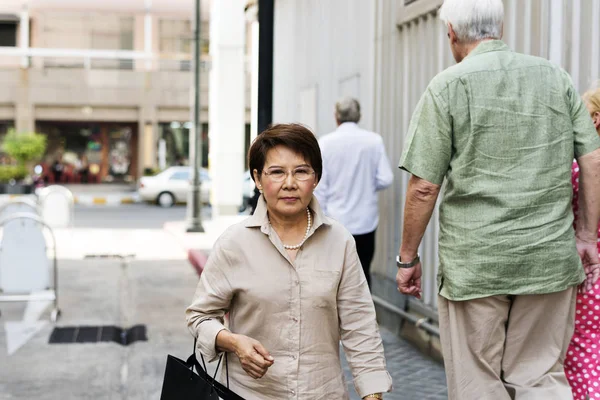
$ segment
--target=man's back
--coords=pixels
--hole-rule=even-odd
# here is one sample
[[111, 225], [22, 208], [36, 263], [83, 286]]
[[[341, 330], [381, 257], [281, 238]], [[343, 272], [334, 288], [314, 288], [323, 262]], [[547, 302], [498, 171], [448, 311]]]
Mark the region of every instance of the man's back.
[[392, 183], [393, 177], [381, 137], [377, 134], [359, 128], [357, 124], [348, 122], [340, 125], [337, 130], [322, 137], [320, 143], [323, 160], [323, 177], [315, 192], [326, 214], [342, 223], [352, 234], [358, 235], [374, 231], [378, 223], [378, 200], [376, 192], [387, 187]]
[[419, 149], [421, 157], [408, 150], [401, 161], [401, 167], [431, 182], [440, 184], [446, 176], [447, 183], [440, 211], [440, 293], [450, 300], [465, 300], [497, 294], [515, 294], [557, 291], [581, 282], [582, 271], [576, 250], [572, 226], [570, 168], [574, 156], [582, 155], [597, 148], [597, 137], [588, 134], [589, 116], [581, 113], [581, 102], [568, 77], [562, 70], [545, 60], [512, 52], [501, 41], [489, 41], [481, 44], [462, 62], [438, 75], [429, 86], [415, 113], [407, 146]]

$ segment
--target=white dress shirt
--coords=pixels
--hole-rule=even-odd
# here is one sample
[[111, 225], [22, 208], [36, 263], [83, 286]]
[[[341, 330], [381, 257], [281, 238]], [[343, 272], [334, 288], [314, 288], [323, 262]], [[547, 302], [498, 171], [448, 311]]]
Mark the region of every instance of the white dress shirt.
[[354, 235], [370, 233], [376, 229], [379, 221], [377, 192], [390, 186], [393, 181], [393, 175], [381, 136], [375, 133], [361, 129], [356, 123], [347, 122], [341, 124], [335, 131], [322, 137], [319, 141], [323, 159], [323, 175], [317, 187], [315, 194], [318, 199], [325, 214], [341, 223]]

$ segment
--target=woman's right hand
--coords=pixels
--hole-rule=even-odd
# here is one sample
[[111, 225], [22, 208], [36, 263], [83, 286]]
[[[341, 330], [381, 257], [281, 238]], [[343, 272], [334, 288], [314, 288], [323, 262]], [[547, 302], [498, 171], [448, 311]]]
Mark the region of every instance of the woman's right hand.
[[237, 335], [236, 333], [234, 343], [234, 351], [239, 359], [243, 369], [245, 370], [248, 375], [255, 379], [258, 379], [264, 376], [270, 366], [274, 364], [274, 359], [259, 341], [243, 335]]

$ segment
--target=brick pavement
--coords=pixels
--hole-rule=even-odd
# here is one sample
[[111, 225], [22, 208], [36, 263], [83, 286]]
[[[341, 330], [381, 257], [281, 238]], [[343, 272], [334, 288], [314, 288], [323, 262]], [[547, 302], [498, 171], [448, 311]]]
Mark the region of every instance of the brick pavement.
[[[381, 328], [382, 335], [388, 368], [393, 380], [393, 392], [385, 396], [385, 400], [401, 400], [424, 399], [447, 400], [447, 395], [445, 375], [443, 365], [425, 356], [411, 344], [385, 329]], [[344, 358], [343, 365], [352, 400], [360, 400], [351, 382], [351, 375], [347, 364]]]

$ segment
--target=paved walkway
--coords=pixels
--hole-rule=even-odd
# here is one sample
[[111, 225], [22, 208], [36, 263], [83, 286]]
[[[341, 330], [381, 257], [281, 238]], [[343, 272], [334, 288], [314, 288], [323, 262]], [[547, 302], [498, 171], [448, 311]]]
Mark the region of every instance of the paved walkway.
[[[148, 341], [125, 346], [110, 342], [89, 344], [48, 344], [53, 325], [48, 322], [50, 309], [38, 309], [34, 303], [0, 303], [0, 400], [29, 399], [45, 400], [64, 399], [159, 399], [167, 353], [183, 358], [191, 352], [192, 341], [185, 324], [184, 311], [192, 299], [198, 277], [186, 259], [188, 247], [210, 249], [216, 238], [232, 220], [220, 219], [206, 222], [207, 234], [184, 234], [184, 223], [167, 224], [166, 229], [74, 229], [56, 230], [59, 258], [59, 296], [62, 315], [57, 326], [116, 325], [126, 327], [144, 323], [148, 331]], [[409, 344], [386, 330], [382, 330], [388, 365], [394, 381], [394, 392], [385, 399], [446, 399], [443, 367], [424, 356]], [[82, 259], [86, 254], [135, 254], [135, 258], [124, 270], [118, 260]], [[357, 400], [357, 396], [350, 387], [352, 399]], [[347, 382], [352, 382], [346, 367]]]
[[[393, 392], [386, 395], [385, 400], [403, 400], [424, 399], [447, 400], [447, 393], [444, 369], [442, 365], [426, 357], [422, 353], [409, 343], [387, 330], [381, 329], [388, 369], [393, 379]], [[352, 400], [360, 400], [351, 383], [351, 375], [346, 363], [344, 361], [344, 370]]]
[[[191, 352], [192, 342], [185, 325], [184, 310], [192, 299], [197, 280], [196, 273], [185, 260], [164, 260], [158, 261], [134, 261], [127, 267], [125, 276], [118, 260], [61, 260], [59, 264], [59, 292], [62, 311], [58, 326], [89, 325], [109, 325], [130, 326], [136, 324], [146, 324], [148, 331], [148, 341], [135, 343], [125, 347], [111, 342], [90, 344], [48, 344], [53, 327], [48, 321], [48, 309], [38, 318], [23, 304], [0, 303], [0, 400], [33, 399], [42, 400], [91, 398], [96, 399], [159, 399], [166, 357], [168, 353], [184, 358]], [[394, 379], [394, 392], [386, 399], [444, 399], [444, 380], [442, 367], [426, 358], [407, 343], [387, 331], [382, 330], [389, 367]]]

